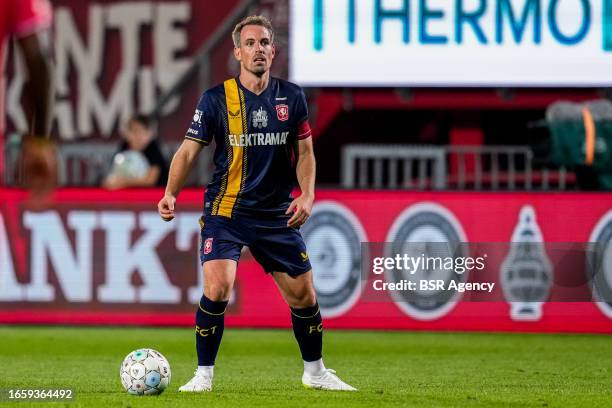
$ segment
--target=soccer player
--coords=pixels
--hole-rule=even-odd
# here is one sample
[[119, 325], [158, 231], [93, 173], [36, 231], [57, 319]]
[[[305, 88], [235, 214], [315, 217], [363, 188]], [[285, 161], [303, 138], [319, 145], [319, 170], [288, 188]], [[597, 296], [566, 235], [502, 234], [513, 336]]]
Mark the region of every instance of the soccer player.
[[[304, 362], [303, 385], [309, 388], [332, 390], [356, 390], [336, 377], [335, 372], [325, 367], [322, 358], [322, 321], [313, 284], [313, 275], [304, 242], [298, 229], [309, 217], [314, 201], [315, 165], [306, 101], [302, 90], [296, 85], [270, 76], [270, 68], [275, 56], [274, 33], [270, 20], [261, 16], [250, 16], [238, 23], [233, 31], [234, 55], [240, 63], [240, 74], [207, 91], [202, 95], [184, 141], [172, 160], [165, 194], [158, 204], [159, 215], [166, 221], [173, 219], [177, 196], [192, 164], [199, 152], [214, 139], [216, 146], [214, 160], [216, 168], [211, 182], [207, 187], [201, 227], [202, 243], [200, 253], [204, 277], [204, 292], [197, 309], [195, 333], [198, 367], [193, 378], [178, 390], [189, 392], [211, 391], [214, 366], [224, 329], [224, 315], [235, 279], [237, 264], [243, 246], [248, 246], [254, 257], [273, 278], [290, 309], [294, 333]], [[302, 194], [294, 200], [291, 196], [296, 177]]]
[[28, 97], [30, 115], [27, 120], [30, 126], [29, 134], [23, 141], [23, 157], [26, 183], [37, 193], [46, 193], [55, 181], [56, 172], [55, 151], [48, 139], [50, 131], [53, 93], [52, 72], [47, 45], [41, 35], [50, 27], [52, 20], [51, 7], [47, 0], [0, 0], [0, 116], [0, 175], [0, 185], [4, 180], [4, 105], [4, 59], [7, 41], [11, 36], [17, 38], [17, 44], [24, 58], [28, 76], [28, 84], [25, 89]]

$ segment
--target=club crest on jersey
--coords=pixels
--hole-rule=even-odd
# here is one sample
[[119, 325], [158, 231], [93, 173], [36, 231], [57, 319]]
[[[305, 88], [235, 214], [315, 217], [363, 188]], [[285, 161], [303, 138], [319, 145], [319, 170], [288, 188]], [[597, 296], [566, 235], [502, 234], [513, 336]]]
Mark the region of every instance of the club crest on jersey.
[[204, 247], [204, 255], [205, 255], [209, 254], [212, 250], [212, 248], [213, 238], [208, 238], [205, 240]]
[[289, 109], [288, 105], [284, 104], [278, 104], [280, 105], [276, 105], [276, 107], [277, 117], [279, 121], [287, 121], [289, 118]]
[[265, 111], [263, 107], [261, 107], [257, 110], [252, 112], [252, 121], [253, 127], [259, 129], [267, 127], [268, 121], [268, 116], [267, 111]]

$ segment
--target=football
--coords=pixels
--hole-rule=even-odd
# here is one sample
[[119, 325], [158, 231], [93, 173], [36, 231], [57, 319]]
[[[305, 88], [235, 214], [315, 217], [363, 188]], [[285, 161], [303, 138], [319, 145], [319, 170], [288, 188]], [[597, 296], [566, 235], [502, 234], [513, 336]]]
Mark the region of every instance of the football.
[[156, 395], [162, 393], [166, 387], [170, 384], [171, 375], [170, 366], [167, 360], [162, 354], [155, 350], [151, 349], [138, 349], [128, 354], [123, 361], [120, 370], [120, 376], [121, 382], [124, 388], [129, 394], [138, 395]]

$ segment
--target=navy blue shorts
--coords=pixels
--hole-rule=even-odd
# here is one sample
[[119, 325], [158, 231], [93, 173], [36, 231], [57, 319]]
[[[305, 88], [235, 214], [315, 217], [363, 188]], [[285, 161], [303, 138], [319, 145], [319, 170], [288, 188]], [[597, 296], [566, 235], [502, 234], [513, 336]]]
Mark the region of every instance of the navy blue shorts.
[[200, 261], [203, 263], [210, 260], [221, 259], [230, 259], [238, 261], [243, 246], [248, 246], [254, 258], [264, 269], [266, 273], [277, 272], [284, 272], [292, 276], [300, 275], [310, 270], [311, 266], [304, 241], [298, 229], [287, 227], [287, 219], [259, 220], [243, 217], [239, 217], [232, 219], [221, 216], [207, 216], [200, 218], [201, 230]]

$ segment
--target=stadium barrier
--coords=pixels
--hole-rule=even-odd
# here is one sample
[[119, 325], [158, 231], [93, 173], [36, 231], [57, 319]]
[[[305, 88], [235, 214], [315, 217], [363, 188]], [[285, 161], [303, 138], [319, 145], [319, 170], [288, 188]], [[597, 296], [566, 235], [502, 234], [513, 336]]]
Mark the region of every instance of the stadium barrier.
[[[369, 329], [612, 333], [612, 302], [607, 297], [599, 302], [592, 302], [588, 278], [578, 284], [582, 295], [569, 299], [558, 296], [559, 285], [570, 280], [566, 274], [575, 267], [561, 267], [565, 258], [556, 257], [549, 245], [600, 242], [592, 253], [599, 263], [604, 285], [601, 294], [609, 290], [612, 264], [606, 245], [612, 242], [612, 195], [599, 193], [483, 193], [359, 191], [320, 190], [312, 217], [302, 229], [315, 271], [315, 283], [327, 328]], [[192, 325], [195, 304], [200, 297], [202, 281], [197, 257], [202, 190], [185, 190], [179, 198], [177, 219], [165, 224], [157, 215], [156, 206], [161, 190], [131, 190], [112, 192], [94, 189], [66, 189], [55, 192], [53, 205], [43, 210], [28, 205], [26, 192], [0, 188], [0, 324]], [[466, 281], [490, 280], [495, 286], [489, 297], [479, 298], [463, 293], [446, 296], [441, 292], [409, 292], [412, 297], [402, 298], [388, 292], [373, 293], [367, 262], [362, 259], [366, 242], [379, 243], [430, 241], [500, 243], [497, 254], [490, 255], [484, 275], [472, 274]], [[290, 327], [290, 315], [274, 284], [245, 249], [239, 265], [237, 280], [227, 315], [227, 325], [237, 327]], [[443, 273], [433, 271], [430, 276], [448, 280]], [[588, 271], [589, 261], [579, 257], [584, 271]], [[525, 243], [514, 249], [507, 242]], [[423, 247], [423, 253], [432, 254], [432, 249]]]
[[[118, 152], [119, 144], [113, 144], [106, 142], [81, 142], [77, 143], [60, 143], [57, 148], [58, 170], [58, 186], [63, 187], [99, 187], [112, 169], [114, 155]], [[21, 149], [21, 137], [14, 133], [5, 147], [6, 166], [7, 170], [4, 174], [5, 178], [4, 182], [6, 186], [15, 187], [22, 185], [23, 181], [23, 175], [19, 166], [19, 156]], [[202, 152], [194, 165], [195, 169], [188, 177], [185, 186], [194, 186], [207, 185], [210, 179], [213, 155], [213, 149], [207, 149]], [[161, 152], [169, 164], [174, 154], [178, 149], [181, 143], [161, 143]], [[97, 152], [93, 156], [92, 152]]]
[[341, 186], [347, 189], [403, 189], [426, 190], [479, 190], [507, 191], [570, 190], [576, 187], [576, 175], [552, 163], [538, 162], [530, 146], [509, 146], [505, 145], [487, 146], [452, 145], [445, 146], [425, 145], [404, 145], [346, 144], [342, 149], [342, 159]]

